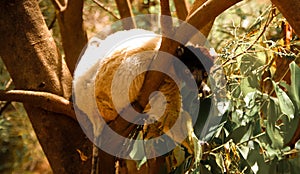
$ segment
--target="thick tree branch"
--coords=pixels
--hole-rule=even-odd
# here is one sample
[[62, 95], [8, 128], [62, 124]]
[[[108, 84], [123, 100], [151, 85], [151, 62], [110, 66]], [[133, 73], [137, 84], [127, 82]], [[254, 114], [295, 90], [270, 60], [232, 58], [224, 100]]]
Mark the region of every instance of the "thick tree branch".
[[33, 105], [37, 107], [40, 107], [48, 111], [61, 114], [64, 114], [75, 120], [76, 120], [76, 118], [72, 103], [68, 100], [63, 97], [51, 93], [45, 92], [36, 91], [18, 90], [10, 90], [8, 91], [4, 90], [0, 90], [0, 100], [3, 101], [13, 101], [27, 103]]
[[[186, 22], [191, 25], [195, 27], [199, 30], [200, 30], [205, 26], [211, 21], [213, 21], [216, 17], [227, 9], [234, 5], [243, 0], [224, 0], [221, 4], [219, 0], [208, 0], [187, 17]], [[176, 38], [178, 38], [181, 42], [185, 43], [196, 33], [189, 31], [189, 26], [185, 23], [183, 23], [179, 28], [176, 33]]]
[[171, 37], [173, 33], [173, 22], [171, 16], [170, 8], [169, 4], [169, 0], [161, 0], [160, 4], [161, 8], [161, 17], [160, 21], [162, 34], [163, 38], [165, 36]]
[[187, 7], [186, 0], [174, 0], [174, 4], [176, 9], [176, 13], [178, 18], [183, 21], [185, 21], [186, 18], [188, 14], [188, 9]]
[[[86, 44], [87, 42], [87, 37], [86, 32], [83, 27], [83, 0], [73, 0], [67, 4], [66, 9], [57, 13], [58, 24], [59, 24], [62, 41], [62, 45], [64, 50], [66, 63], [71, 73], [73, 73], [78, 59], [82, 50]], [[55, 5], [58, 0], [53, 0]]]
[[115, 0], [118, 9], [122, 20], [123, 28], [126, 30], [132, 29], [137, 27], [136, 26], [135, 22], [133, 18], [133, 15], [131, 6], [131, 2], [128, 0]]
[[[193, 4], [190, 11], [188, 15], [189, 17], [192, 14], [206, 2], [208, 0], [196, 0]], [[207, 24], [201, 29], [200, 30], [201, 33], [206, 37], [208, 36], [210, 32], [215, 19], [215, 18]]]

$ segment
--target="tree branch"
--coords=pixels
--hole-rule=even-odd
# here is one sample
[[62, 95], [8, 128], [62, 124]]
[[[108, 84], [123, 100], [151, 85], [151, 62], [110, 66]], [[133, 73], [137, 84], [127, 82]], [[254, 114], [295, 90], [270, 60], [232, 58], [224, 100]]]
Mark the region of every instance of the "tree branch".
[[[87, 42], [87, 35], [85, 29], [84, 31], [83, 22], [83, 0], [75, 0], [73, 1], [68, 3], [65, 10], [61, 11], [57, 13], [57, 17], [61, 35], [62, 41], [62, 45], [64, 50], [66, 63], [71, 73], [72, 74], [73, 74], [76, 64], [82, 50], [86, 44]], [[53, 0], [55, 2], [59, 0]]]
[[163, 37], [167, 36], [168, 37], [172, 36], [173, 32], [173, 23], [170, 10], [169, 1], [170, 0], [161, 0], [160, 4], [161, 14], [161, 20], [160, 22], [162, 34]]
[[[206, 2], [208, 0], [196, 0], [193, 4], [191, 9], [188, 15], [189, 17], [192, 14]], [[209, 34], [215, 19], [214, 17], [214, 19], [204, 26], [200, 31], [206, 38]]]
[[132, 29], [137, 27], [136, 26], [135, 21], [133, 19], [133, 15], [130, 1], [128, 0], [115, 0], [118, 9], [122, 20], [123, 28], [126, 30]]
[[219, 0], [208, 0], [187, 17], [186, 21], [188, 24], [184, 23], [180, 26], [176, 33], [176, 38], [177, 38], [184, 43], [186, 43], [195, 33], [188, 31], [189, 27], [188, 23], [189, 24], [200, 30], [211, 21], [213, 21], [216, 17], [227, 9], [234, 5], [243, 0], [226, 0], [223, 2], [221, 4]]
[[186, 5], [186, 0], [174, 0], [174, 3], [176, 10], [177, 17], [181, 20], [185, 21], [186, 18], [188, 14], [187, 3]]
[[0, 90], [0, 100], [5, 101], [13, 101], [27, 103], [35, 106], [40, 107], [48, 111], [56, 113], [64, 114], [77, 121], [73, 107], [72, 102], [71, 102], [63, 97], [47, 92], [34, 91], [20, 90], [10, 90], [8, 91], [4, 90]]

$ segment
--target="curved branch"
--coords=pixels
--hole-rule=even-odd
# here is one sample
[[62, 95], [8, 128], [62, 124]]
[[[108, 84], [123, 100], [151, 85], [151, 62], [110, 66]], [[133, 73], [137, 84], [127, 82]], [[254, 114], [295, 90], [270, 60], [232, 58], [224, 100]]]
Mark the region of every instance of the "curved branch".
[[176, 33], [176, 38], [185, 43], [192, 37], [195, 33], [188, 31], [189, 27], [189, 24], [200, 30], [216, 17], [227, 9], [234, 5], [243, 0], [226, 0], [223, 2], [221, 4], [219, 0], [208, 0], [187, 17], [186, 21], [187, 23], [183, 23], [179, 28]]
[[66, 10], [68, 4], [68, 0], [63, 0], [62, 4], [59, 0], [53, 0], [53, 5], [54, 3], [55, 8], [59, 10], [59, 12], [62, 12]]
[[7, 101], [13, 101], [26, 103], [31, 104], [35, 106], [40, 107], [46, 110], [51, 112], [58, 113], [66, 115], [75, 120], [76, 120], [76, 118], [72, 103], [68, 100], [63, 97], [47, 92], [34, 91], [20, 90], [10, 90], [8, 91], [4, 90], [0, 90], [0, 100]]

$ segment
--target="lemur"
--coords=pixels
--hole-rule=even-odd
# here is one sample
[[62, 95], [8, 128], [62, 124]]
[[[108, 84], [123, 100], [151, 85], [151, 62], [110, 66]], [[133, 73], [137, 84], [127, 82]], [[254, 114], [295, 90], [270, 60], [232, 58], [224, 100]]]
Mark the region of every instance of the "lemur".
[[[85, 113], [93, 126], [94, 138], [101, 135], [102, 128], [105, 123], [101, 122], [97, 117], [102, 117], [105, 122], [110, 122], [116, 119], [119, 114], [113, 101], [111, 90], [113, 89], [117, 92], [118, 108], [125, 108], [129, 103], [123, 97], [125, 92], [129, 92], [129, 102], [134, 101], [139, 93], [145, 78], [145, 72], [138, 75], [131, 83], [129, 91], [122, 91], [122, 85], [128, 82], [128, 77], [135, 73], [141, 68], [147, 69], [155, 57], [161, 43], [161, 37], [158, 35], [150, 37], [144, 37], [133, 39], [134, 41], [123, 45], [121, 48], [115, 49], [109, 53], [103, 53], [108, 51], [114, 43], [111, 43], [117, 41], [121, 34], [128, 34], [128, 32], [140, 32], [144, 34], [144, 31], [136, 30], [118, 32], [106, 39], [109, 42], [101, 41], [94, 46], [90, 40], [91, 48], [87, 47], [82, 57], [86, 59], [87, 65], [79, 63], [75, 71], [73, 85], [75, 109], [79, 109], [81, 113]], [[183, 145], [189, 153], [193, 154], [193, 143], [191, 139], [193, 134], [193, 127], [190, 115], [186, 110], [189, 107], [183, 105], [180, 89], [183, 86], [178, 86], [171, 77], [166, 77], [159, 88], [159, 92], [164, 95], [155, 94], [150, 97], [149, 104], [145, 107], [144, 111], [148, 116], [148, 121], [157, 120], [152, 124], [145, 124], [143, 128], [144, 130], [144, 139], [150, 139], [165, 134], [171, 138], [175, 143]], [[213, 59], [208, 50], [203, 47], [181, 45], [177, 50], [174, 56], [178, 58], [185, 64], [188, 69], [179, 69], [175, 67], [176, 71], [173, 70], [174, 75], [179, 79], [188, 73], [192, 74], [199, 88], [199, 92], [204, 94], [209, 92], [206, 84], [208, 71], [212, 63]], [[102, 47], [101, 52], [97, 52], [99, 45]], [[97, 57], [96, 60], [92, 60], [88, 57]], [[188, 89], [189, 84], [182, 84]], [[194, 53], [200, 56], [201, 62]], [[105, 44], [110, 43], [110, 47]], [[162, 113], [160, 116], [156, 113]], [[78, 118], [82, 120], [83, 116]], [[179, 124], [175, 124], [176, 120]], [[150, 32], [145, 32], [146, 35]], [[207, 67], [204, 67], [203, 62]], [[114, 81], [118, 83], [112, 83]]]

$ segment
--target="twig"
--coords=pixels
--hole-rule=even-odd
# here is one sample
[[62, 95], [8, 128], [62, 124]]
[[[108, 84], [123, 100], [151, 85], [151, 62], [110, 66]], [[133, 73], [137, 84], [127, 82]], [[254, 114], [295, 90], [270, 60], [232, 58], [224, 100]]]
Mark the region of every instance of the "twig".
[[[237, 143], [236, 146], [239, 146], [243, 144], [258, 138], [266, 133], [267, 132], [263, 132], [259, 134], [255, 136], [254, 136], [251, 138], [242, 142]], [[211, 150], [205, 152], [202, 154], [208, 154], [212, 152], [214, 152], [222, 148], [226, 145], [227, 142]], [[228, 142], [232, 141], [233, 140], [229, 140]]]
[[110, 8], [106, 7], [105, 6], [103, 3], [97, 0], [93, 0], [98, 6], [106, 12], [108, 13], [117, 20], [121, 19], [111, 11]]
[[246, 53], [254, 46], [263, 35], [271, 22], [273, 19], [273, 10], [271, 10], [268, 16], [267, 21], [263, 28], [263, 29], [260, 33], [258, 37], [254, 40], [252, 44], [251, 44], [242, 52], [237, 55], [235, 55], [232, 59], [236, 58]]
[[10, 90], [8, 91], [4, 90], [0, 90], [0, 100], [5, 101], [13, 101], [26, 103], [31, 104], [37, 107], [40, 107], [48, 111], [62, 114], [66, 115], [75, 120], [76, 120], [76, 118], [72, 103], [68, 100], [60, 96], [51, 93], [45, 92], [36, 91], [16, 90]]

